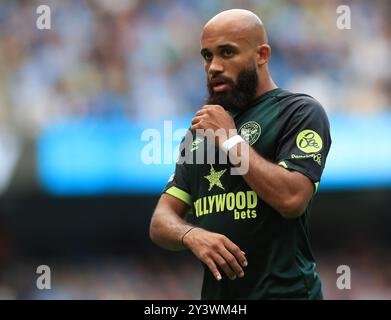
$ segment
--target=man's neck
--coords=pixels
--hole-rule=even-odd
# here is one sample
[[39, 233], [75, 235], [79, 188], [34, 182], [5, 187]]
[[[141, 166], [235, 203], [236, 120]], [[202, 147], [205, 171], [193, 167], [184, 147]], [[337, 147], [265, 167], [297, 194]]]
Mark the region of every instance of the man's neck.
[[258, 97], [265, 93], [274, 89], [278, 88], [278, 87], [274, 82], [270, 75], [269, 71], [268, 70], [268, 66], [266, 65], [264, 70], [261, 70], [260, 74], [259, 75], [259, 85], [256, 92], [256, 96]]
[[257, 98], [265, 93], [277, 88], [279, 87], [270, 79], [271, 81], [265, 85], [260, 86], [257, 90]]

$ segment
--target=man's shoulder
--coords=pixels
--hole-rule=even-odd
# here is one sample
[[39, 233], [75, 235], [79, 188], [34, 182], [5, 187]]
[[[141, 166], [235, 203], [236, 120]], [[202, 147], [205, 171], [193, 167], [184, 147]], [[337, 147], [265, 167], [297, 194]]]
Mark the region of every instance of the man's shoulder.
[[294, 93], [287, 90], [282, 90], [274, 96], [278, 101], [280, 105], [281, 109], [280, 108], [281, 115], [292, 115], [298, 113], [302, 115], [309, 114], [315, 114], [322, 117], [327, 117], [326, 113], [322, 105], [313, 97], [307, 94], [303, 93]]
[[283, 89], [276, 93], [275, 97], [278, 101], [284, 105], [297, 104], [317, 106], [321, 106], [321, 104], [313, 97], [307, 94], [303, 93], [294, 93], [288, 90]]

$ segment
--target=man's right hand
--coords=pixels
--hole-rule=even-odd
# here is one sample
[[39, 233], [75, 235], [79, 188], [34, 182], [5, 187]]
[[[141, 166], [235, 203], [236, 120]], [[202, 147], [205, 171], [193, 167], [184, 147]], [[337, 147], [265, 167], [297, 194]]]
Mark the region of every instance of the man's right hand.
[[231, 280], [235, 280], [238, 277], [243, 277], [244, 275], [243, 267], [247, 267], [247, 261], [245, 257], [245, 253], [236, 245], [224, 235], [217, 233], [210, 232], [204, 229], [198, 228], [194, 228], [183, 237], [183, 244], [192, 251], [197, 258], [207, 265], [214, 276], [217, 280], [221, 280], [221, 275], [217, 267], [218, 266], [222, 269]]

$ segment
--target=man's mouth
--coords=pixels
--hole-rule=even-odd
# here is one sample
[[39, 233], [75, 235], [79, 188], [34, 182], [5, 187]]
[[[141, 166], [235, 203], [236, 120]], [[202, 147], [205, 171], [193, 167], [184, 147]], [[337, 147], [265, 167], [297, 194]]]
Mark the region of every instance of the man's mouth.
[[229, 87], [228, 83], [224, 82], [226, 81], [218, 80], [211, 80], [210, 83], [210, 85], [213, 91], [216, 92], [221, 92], [226, 91]]
[[214, 86], [213, 87], [213, 91], [216, 92], [221, 92], [226, 91], [227, 88], [228, 90], [228, 85], [226, 84], [222, 84]]

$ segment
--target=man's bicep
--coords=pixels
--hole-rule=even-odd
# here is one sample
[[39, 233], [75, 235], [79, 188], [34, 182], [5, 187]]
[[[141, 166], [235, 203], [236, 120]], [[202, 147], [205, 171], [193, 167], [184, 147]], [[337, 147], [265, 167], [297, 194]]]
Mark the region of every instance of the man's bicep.
[[176, 198], [181, 201], [185, 203], [189, 206], [191, 206], [191, 201], [192, 199], [190, 194], [182, 188], [181, 188], [174, 185], [165, 190], [164, 193]]
[[295, 185], [299, 185], [300, 187], [300, 196], [303, 200], [304, 201], [308, 202], [311, 198], [316, 190], [314, 184], [310, 178], [303, 174], [297, 171], [291, 171], [291, 179], [293, 180], [293, 184]]
[[311, 170], [306, 167], [302, 164], [303, 165], [298, 165], [288, 160], [289, 161], [279, 161], [278, 165], [294, 174], [298, 177], [294, 182], [298, 185], [305, 184], [309, 181], [312, 192], [312, 194], [316, 193], [316, 192], [318, 188], [320, 178], [318, 178], [311, 173]]
[[176, 197], [166, 193], [163, 193], [158, 203], [156, 212], [160, 211], [161, 212], [173, 212], [178, 215], [178, 216], [183, 218], [188, 210], [189, 209], [189, 205]]

